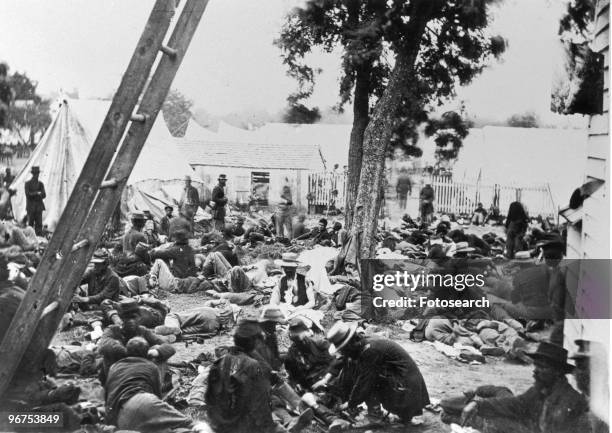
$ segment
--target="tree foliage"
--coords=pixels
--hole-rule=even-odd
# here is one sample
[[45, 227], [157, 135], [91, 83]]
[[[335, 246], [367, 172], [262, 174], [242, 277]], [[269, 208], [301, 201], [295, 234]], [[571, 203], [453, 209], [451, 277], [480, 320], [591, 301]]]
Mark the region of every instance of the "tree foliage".
[[320, 110], [316, 107], [311, 109], [300, 103], [296, 103], [288, 106], [286, 110], [283, 114], [283, 122], [287, 123], [304, 124], [310, 124], [315, 123], [320, 120], [321, 116]]
[[515, 114], [510, 117], [507, 121], [507, 125], [511, 127], [534, 128], [539, 128], [540, 124], [539, 118], [535, 112], [524, 112], [526, 113]]
[[[14, 102], [10, 108], [10, 121], [12, 128], [16, 129], [24, 142], [30, 146], [34, 145], [37, 134], [44, 132], [51, 122], [50, 109], [50, 101], [43, 99], [37, 92], [38, 82], [34, 81], [28, 77], [26, 73], [15, 72], [9, 78], [9, 83], [14, 95]], [[22, 135], [27, 132], [27, 136]]]
[[551, 103], [551, 111], [563, 114], [598, 114], [602, 112], [603, 108], [604, 60], [602, 55], [591, 50], [590, 45], [594, 32], [595, 8], [596, 4], [594, 0], [572, 0], [567, 5], [566, 11], [560, 21], [558, 33], [565, 50], [565, 75], [558, 78], [553, 84]]
[[193, 106], [193, 101], [190, 100], [180, 92], [174, 89], [171, 89], [167, 96], [165, 101], [162, 107], [162, 111], [164, 119], [172, 136], [177, 137], [184, 137], [188, 124], [192, 116], [191, 110]]
[[470, 123], [462, 118], [460, 114], [453, 111], [444, 113], [439, 119], [430, 119], [427, 124], [424, 131], [427, 136], [434, 137], [434, 141], [436, 145], [436, 149], [435, 154], [438, 165], [443, 161], [455, 160], [458, 157], [459, 151], [463, 145], [463, 141], [469, 133]]
[[437, 104], [454, 95], [455, 86], [468, 84], [485, 66], [490, 56], [497, 56], [504, 51], [505, 41], [501, 37], [488, 35], [485, 30], [487, 25], [486, 5], [494, 2], [482, 0], [445, 1], [437, 0], [388, 1], [378, 0], [308, 0], [303, 7], [297, 8], [289, 14], [276, 43], [281, 48], [284, 62], [288, 68], [288, 74], [298, 81], [298, 91], [289, 98], [307, 99], [313, 92], [317, 70], [307, 65], [307, 56], [316, 47], [328, 53], [340, 47], [342, 51], [342, 65], [337, 109], [341, 110], [352, 100], [358, 74], [365, 67], [368, 71], [369, 108], [370, 112], [386, 87], [394, 64], [394, 53], [408, 48], [416, 30], [415, 24], [420, 15], [426, 15], [417, 57], [410, 96], [403, 99], [394, 124], [391, 145], [410, 147], [415, 145], [418, 138], [417, 127], [428, 120], [428, 115]]

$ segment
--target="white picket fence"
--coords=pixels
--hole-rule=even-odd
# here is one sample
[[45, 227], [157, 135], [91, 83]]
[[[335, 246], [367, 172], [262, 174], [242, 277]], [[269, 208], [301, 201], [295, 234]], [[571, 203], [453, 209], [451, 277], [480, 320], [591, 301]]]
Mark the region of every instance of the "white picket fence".
[[344, 208], [345, 196], [346, 177], [344, 173], [318, 172], [313, 172], [308, 175], [308, 204], [311, 206], [329, 206], [333, 205], [337, 208]]
[[436, 212], [460, 214], [471, 214], [480, 201], [487, 210], [493, 203], [498, 207], [502, 215], [506, 212], [511, 202], [519, 201], [524, 205], [530, 216], [556, 217], [557, 209], [553, 201], [551, 192], [548, 184], [526, 186], [517, 184], [493, 184], [480, 181], [455, 181], [450, 177], [432, 176], [430, 182], [435, 194], [434, 207]]

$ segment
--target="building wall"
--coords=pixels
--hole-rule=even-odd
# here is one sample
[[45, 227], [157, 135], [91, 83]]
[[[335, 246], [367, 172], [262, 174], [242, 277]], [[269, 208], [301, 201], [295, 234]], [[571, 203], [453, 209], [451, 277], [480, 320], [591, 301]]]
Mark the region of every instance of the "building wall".
[[[593, 262], [588, 260], [610, 258], [610, 211], [609, 180], [610, 176], [609, 97], [610, 62], [609, 31], [610, 0], [598, 0], [596, 6], [595, 34], [591, 49], [604, 55], [604, 101], [603, 114], [590, 117], [584, 182], [598, 178], [605, 182], [599, 190], [584, 201], [582, 224], [581, 229], [572, 226], [568, 231], [568, 257], [582, 259], [578, 277], [574, 274], [568, 277], [580, 279], [579, 290], [587, 286], [583, 281], [588, 275]], [[573, 340], [580, 338], [599, 342], [606, 352], [598, 364], [602, 371], [592, 371], [592, 411], [602, 418], [609, 422], [609, 413], [608, 404], [609, 398], [607, 362], [609, 354], [610, 332], [610, 320], [567, 319], [565, 323], [565, 347], [571, 352], [577, 350]]]
[[238, 201], [246, 202], [251, 192], [251, 177], [253, 172], [265, 173], [269, 173], [270, 183], [268, 198], [270, 206], [278, 204], [283, 186], [286, 178], [288, 178], [292, 192], [294, 204], [300, 211], [307, 207], [307, 171], [294, 169], [258, 169], [238, 167], [228, 167], [201, 165], [192, 165], [196, 173], [211, 190], [216, 185], [219, 174], [225, 174], [228, 179], [226, 186], [226, 193], [232, 202]]

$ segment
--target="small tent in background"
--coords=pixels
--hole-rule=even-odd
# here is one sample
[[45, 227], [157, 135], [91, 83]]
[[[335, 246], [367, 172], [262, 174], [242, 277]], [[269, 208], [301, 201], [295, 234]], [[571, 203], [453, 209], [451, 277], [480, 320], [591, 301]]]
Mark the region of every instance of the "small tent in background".
[[[110, 105], [110, 101], [96, 100], [66, 100], [62, 105], [55, 118], [23, 169], [11, 186], [18, 191], [13, 200], [13, 208], [16, 219], [22, 219], [25, 215], [24, 183], [30, 176], [31, 167], [38, 165], [41, 169], [40, 179], [45, 185], [47, 196], [45, 203], [47, 210], [43, 215], [44, 221], [52, 231], [57, 223], [77, 179]], [[193, 178], [195, 186], [201, 188], [202, 184], [176, 145], [164, 123], [162, 116], [158, 116], [131, 174], [124, 192], [121, 207], [124, 214], [137, 210], [149, 209], [154, 216], [163, 216], [163, 208], [165, 204], [175, 205], [180, 198], [183, 179], [187, 174]]]

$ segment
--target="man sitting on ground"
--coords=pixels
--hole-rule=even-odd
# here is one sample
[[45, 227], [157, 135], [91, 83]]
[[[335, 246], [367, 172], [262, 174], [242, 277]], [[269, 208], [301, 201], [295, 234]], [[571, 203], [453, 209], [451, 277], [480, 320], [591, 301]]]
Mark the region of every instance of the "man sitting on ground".
[[471, 222], [475, 225], [484, 225], [485, 221], [485, 217], [487, 216], [487, 212], [484, 208], [482, 204], [482, 203], [479, 202], [476, 209], [474, 211]]
[[82, 283], [87, 284], [87, 291], [86, 296], [82, 295], [75, 295], [72, 301], [77, 303], [81, 309], [86, 310], [90, 309], [94, 306], [100, 307], [103, 302], [108, 301], [118, 302], [122, 290], [127, 287], [126, 283], [109, 267], [109, 253], [104, 249], [100, 249], [95, 252], [91, 261], [93, 267], [88, 268], [83, 276]]
[[328, 222], [325, 218], [321, 218], [318, 223], [317, 227], [314, 228], [310, 231], [297, 238], [297, 240], [309, 240], [314, 241], [315, 244], [320, 244], [326, 241], [329, 241], [331, 237], [330, 233], [327, 230], [327, 226]]
[[190, 431], [194, 426], [193, 421], [167, 403], [162, 400], [162, 386], [159, 368], [155, 363], [147, 359], [154, 351], [143, 337], [132, 337], [125, 346], [126, 356], [116, 362], [110, 367], [105, 385], [106, 403], [106, 424], [115, 425], [122, 430], [149, 432], [175, 431], [175, 429], [185, 429]]
[[[295, 316], [289, 322], [289, 337], [292, 343], [288, 350], [284, 363], [288, 374], [290, 383], [295, 386], [299, 386], [303, 391], [309, 391], [316, 383], [320, 386], [326, 381], [324, 378], [329, 372], [336, 360], [329, 352], [330, 343], [320, 334], [315, 334], [313, 330], [313, 322], [309, 319], [302, 316]], [[331, 375], [327, 379], [331, 379]]]
[[482, 418], [483, 433], [511, 433], [534, 432], [553, 433], [588, 432], [590, 428], [587, 415], [588, 405], [584, 397], [568, 383], [566, 376], [574, 367], [567, 363], [567, 351], [561, 347], [548, 342], [541, 342], [537, 350], [529, 355], [535, 362], [534, 385], [522, 394], [515, 396], [488, 398], [472, 401], [464, 407], [462, 417], [462, 425], [469, 424], [476, 415]]
[[129, 231], [124, 235], [123, 240], [123, 251], [126, 255], [130, 256], [134, 256], [136, 253], [136, 248], [139, 243], [147, 243], [147, 238], [142, 231], [144, 227], [146, 222], [146, 218], [142, 212], [133, 212], [131, 216], [131, 227]]
[[244, 240], [249, 242], [253, 245], [259, 242], [264, 242], [274, 236], [272, 232], [269, 227], [268, 222], [264, 218], [258, 219], [258, 224], [250, 227], [245, 233]]
[[175, 349], [162, 338], [140, 324], [141, 318], [139, 312], [139, 307], [137, 301], [133, 299], [125, 299], [118, 304], [117, 311], [119, 316], [122, 321], [122, 325], [111, 325], [105, 329], [102, 336], [98, 342], [98, 348], [103, 357], [103, 364], [102, 379], [107, 377], [108, 370], [113, 363], [126, 355], [126, 345], [128, 341], [134, 337], [143, 337], [151, 347], [148, 355], [161, 363], [174, 355]]
[[297, 222], [293, 225], [293, 229], [292, 238], [295, 239], [307, 233], [308, 231], [305, 226], [304, 222], [306, 218], [305, 214], [300, 214], [297, 218]]
[[290, 310], [307, 309], [314, 309], [316, 302], [314, 284], [301, 273], [297, 271], [299, 263], [297, 254], [293, 253], [284, 253], [280, 265], [284, 274], [273, 291], [270, 300], [270, 305], [276, 305], [285, 304]]
[[154, 262], [150, 272], [151, 277], [156, 279], [161, 289], [171, 292], [181, 292], [182, 283], [181, 280], [190, 277], [195, 277], [197, 274], [194, 251], [189, 244], [188, 233], [185, 231], [176, 230], [172, 232], [173, 244], [152, 250], [149, 255]]

